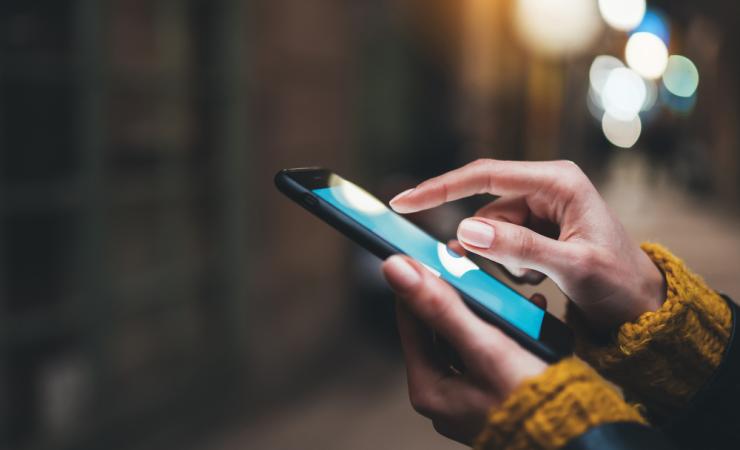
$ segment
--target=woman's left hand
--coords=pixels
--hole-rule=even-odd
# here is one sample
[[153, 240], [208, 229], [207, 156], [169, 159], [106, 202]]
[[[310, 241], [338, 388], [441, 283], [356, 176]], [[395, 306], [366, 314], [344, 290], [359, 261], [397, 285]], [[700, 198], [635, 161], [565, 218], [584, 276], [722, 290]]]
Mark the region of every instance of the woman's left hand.
[[[416, 411], [432, 420], [434, 427], [440, 434], [469, 446], [483, 428], [490, 409], [500, 404], [525, 379], [542, 373], [548, 366], [495, 327], [483, 321], [468, 308], [453, 288], [410, 258], [397, 255], [389, 258], [383, 265], [383, 273], [399, 297], [397, 313], [399, 331], [406, 361], [410, 402]], [[432, 342], [430, 331], [445, 339], [459, 355], [465, 367], [464, 374], [456, 373], [442, 362]]]

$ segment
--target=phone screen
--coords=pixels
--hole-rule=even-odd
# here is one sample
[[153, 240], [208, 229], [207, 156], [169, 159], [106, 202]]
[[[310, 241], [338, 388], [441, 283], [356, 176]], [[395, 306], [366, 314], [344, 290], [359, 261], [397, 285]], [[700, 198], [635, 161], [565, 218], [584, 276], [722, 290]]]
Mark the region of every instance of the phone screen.
[[541, 309], [504, 284], [481, 269], [469, 258], [460, 256], [403, 217], [392, 211], [376, 198], [357, 186], [333, 174], [328, 187], [313, 189], [313, 193], [379, 237], [426, 266], [431, 272], [440, 277], [479, 303], [535, 339], [539, 339], [545, 311]]

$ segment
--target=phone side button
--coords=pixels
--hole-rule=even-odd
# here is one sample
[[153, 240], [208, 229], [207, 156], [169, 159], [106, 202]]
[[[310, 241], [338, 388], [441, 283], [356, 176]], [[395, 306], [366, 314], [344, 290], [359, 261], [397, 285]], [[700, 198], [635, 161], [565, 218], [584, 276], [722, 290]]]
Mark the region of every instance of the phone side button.
[[310, 207], [316, 207], [318, 204], [318, 200], [313, 196], [309, 194], [304, 194], [302, 198], [303, 203], [307, 206]]

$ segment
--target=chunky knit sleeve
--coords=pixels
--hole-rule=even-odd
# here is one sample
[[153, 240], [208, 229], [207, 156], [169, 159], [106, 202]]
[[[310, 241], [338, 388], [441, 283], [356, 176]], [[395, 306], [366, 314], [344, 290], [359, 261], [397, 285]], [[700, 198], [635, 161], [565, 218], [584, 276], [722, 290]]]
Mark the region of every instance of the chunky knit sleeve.
[[595, 344], [593, 337], [589, 337], [585, 327], [580, 325], [577, 314], [569, 313], [569, 321], [577, 333], [577, 353], [603, 375], [623, 388], [627, 396], [643, 404], [652, 418], [661, 419], [685, 407], [694, 394], [707, 382], [720, 363], [729, 340], [732, 323], [732, 314], [726, 302], [698, 276], [690, 271], [683, 262], [658, 244], [643, 244], [642, 248], [666, 276], [667, 297], [663, 306], [657, 311], [645, 313], [634, 322], [623, 324], [605, 345]]
[[[732, 313], [723, 299], [706, 285], [700, 277], [690, 272], [682, 261], [658, 244], [643, 244], [642, 248], [666, 276], [667, 299], [658, 311], [645, 313], [634, 322], [622, 325], [608, 342], [599, 342], [589, 331], [573, 308], [567, 319], [577, 334], [577, 354], [645, 406], [652, 417], [662, 418], [683, 408], [711, 377], [721, 362], [731, 334]], [[525, 382], [499, 407], [491, 411], [487, 425], [476, 441], [475, 449], [519, 450], [523, 449], [546, 450], [556, 449], [590, 429], [609, 423], [620, 422], [646, 423], [637, 409], [624, 401], [618, 392], [583, 362], [572, 357], [553, 365], [542, 374]]]
[[568, 358], [550, 367], [543, 373], [525, 382], [512, 393], [502, 405], [491, 412], [486, 426], [476, 441], [475, 449], [518, 450], [552, 450], [560, 448], [570, 440], [599, 425], [616, 422], [645, 422], [637, 410], [625, 402], [617, 391], [605, 382], [594, 370], [575, 358]]

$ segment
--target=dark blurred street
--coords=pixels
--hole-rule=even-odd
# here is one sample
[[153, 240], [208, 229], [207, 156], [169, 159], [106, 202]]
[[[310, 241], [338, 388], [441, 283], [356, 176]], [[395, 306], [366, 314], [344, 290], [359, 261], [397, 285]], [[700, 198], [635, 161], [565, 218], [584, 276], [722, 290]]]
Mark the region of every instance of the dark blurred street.
[[[568, 159], [580, 165], [636, 240], [663, 242], [718, 290], [740, 299], [740, 3], [731, 0], [673, 1], [568, 0], [325, 0], [3, 0], [0, 4], [0, 448], [16, 450], [317, 449], [457, 449], [410, 407], [394, 316], [394, 298], [378, 270], [378, 260], [276, 191], [274, 173], [288, 167], [325, 166], [365, 187], [384, 201], [420, 182], [480, 158], [530, 161]], [[491, 198], [474, 197], [410, 217], [440, 240], [452, 239], [459, 223]], [[549, 279], [540, 286], [517, 287], [524, 293], [544, 292], [554, 315], [564, 315], [565, 298]]]

